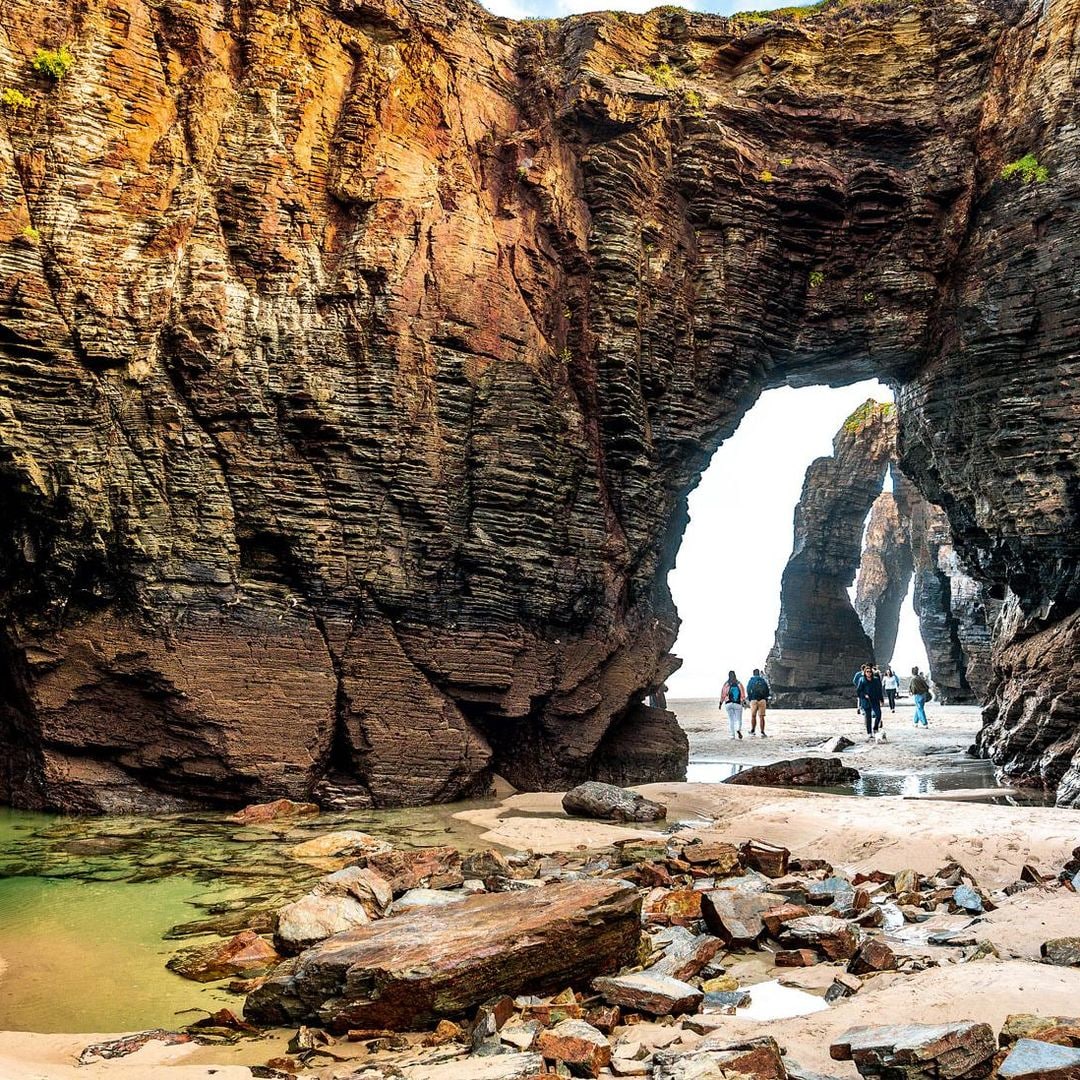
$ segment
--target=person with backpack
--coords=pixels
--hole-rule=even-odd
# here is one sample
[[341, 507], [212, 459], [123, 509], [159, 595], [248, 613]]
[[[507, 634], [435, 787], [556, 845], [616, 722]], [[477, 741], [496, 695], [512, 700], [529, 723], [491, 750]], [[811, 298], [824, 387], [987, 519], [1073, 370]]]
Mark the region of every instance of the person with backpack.
[[730, 738], [742, 739], [742, 717], [743, 705], [747, 698], [745, 687], [738, 680], [735, 671], [729, 671], [728, 679], [723, 686], [720, 698], [720, 705], [727, 713], [729, 724]]
[[765, 730], [767, 703], [771, 695], [770, 686], [759, 669], [755, 668], [752, 676], [747, 685], [747, 698], [750, 704], [751, 714], [751, 726], [750, 733], [751, 737], [755, 736], [760, 720], [760, 738], [768, 737]]
[[887, 665], [882, 682], [888, 701], [891, 712], [895, 713], [895, 706], [896, 696], [900, 687], [900, 682], [899, 678], [893, 671], [891, 667]]
[[912, 676], [909, 683], [909, 692], [912, 696], [915, 704], [913, 726], [929, 727], [924, 705], [933, 698], [928, 681], [915, 665], [912, 669]]
[[866, 724], [867, 741], [875, 741], [877, 730], [882, 729], [880, 738], [882, 742], [888, 741], [882, 726], [882, 703], [884, 699], [884, 692], [880, 675], [876, 674], [871, 664], [864, 664], [856, 683], [856, 688]]

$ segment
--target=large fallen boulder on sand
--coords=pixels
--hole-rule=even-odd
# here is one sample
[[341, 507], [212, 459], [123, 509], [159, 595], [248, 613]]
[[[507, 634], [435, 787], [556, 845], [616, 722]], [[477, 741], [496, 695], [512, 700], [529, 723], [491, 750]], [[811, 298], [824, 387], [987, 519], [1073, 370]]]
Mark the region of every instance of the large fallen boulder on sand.
[[802, 757], [744, 769], [727, 779], [724, 783], [759, 786], [833, 786], [853, 782], [860, 778], [859, 771], [844, 764], [836, 757]]
[[860, 1074], [867, 1077], [885, 1076], [901, 1080], [928, 1077], [947, 1077], [953, 1080], [972, 1080], [990, 1075], [997, 1047], [993, 1031], [988, 1024], [968, 1021], [939, 1025], [909, 1024], [854, 1028], [841, 1035], [829, 1049], [833, 1060], [853, 1061]]
[[566, 813], [570, 815], [622, 822], [635, 822], [659, 820], [666, 817], [666, 807], [647, 799], [635, 792], [609, 784], [589, 781], [574, 787], [563, 796], [562, 805]]
[[250, 1021], [272, 1024], [316, 1023], [337, 1032], [355, 1028], [409, 1030], [438, 1017], [458, 1015], [498, 994], [549, 991], [617, 970], [635, 959], [640, 933], [640, 894], [624, 881], [583, 880], [559, 882], [519, 892], [477, 895], [455, 904], [393, 916], [330, 938], [278, 967], [264, 984], [248, 996], [244, 1013]]

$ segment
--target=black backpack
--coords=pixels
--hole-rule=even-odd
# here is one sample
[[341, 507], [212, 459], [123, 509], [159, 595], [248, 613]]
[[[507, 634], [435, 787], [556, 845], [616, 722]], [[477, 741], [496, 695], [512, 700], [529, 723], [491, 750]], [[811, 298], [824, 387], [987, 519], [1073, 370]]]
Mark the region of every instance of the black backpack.
[[729, 684], [728, 695], [728, 700], [737, 704], [740, 700], [740, 689], [738, 683], [737, 682]]

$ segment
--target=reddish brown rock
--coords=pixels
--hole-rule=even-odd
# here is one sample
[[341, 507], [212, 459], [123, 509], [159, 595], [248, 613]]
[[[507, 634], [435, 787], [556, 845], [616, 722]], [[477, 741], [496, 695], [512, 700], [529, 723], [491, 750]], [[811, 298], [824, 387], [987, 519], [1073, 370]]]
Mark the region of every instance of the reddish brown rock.
[[786, 945], [817, 947], [831, 960], [848, 960], [856, 953], [859, 941], [859, 933], [843, 920], [829, 916], [810, 916], [788, 922], [779, 940]]
[[996, 1049], [993, 1031], [987, 1023], [960, 1022], [940, 1025], [914, 1024], [854, 1028], [840, 1036], [829, 1049], [833, 1060], [853, 1061], [861, 1075], [907, 1077], [938, 1076], [964, 1080], [972, 1080], [989, 1075]]
[[461, 854], [456, 848], [444, 846], [413, 849], [393, 849], [368, 855], [365, 860], [366, 866], [387, 882], [395, 897], [416, 888], [444, 889], [461, 885], [464, 880]]
[[648, 922], [663, 925], [674, 925], [689, 926], [702, 918], [702, 891], [692, 889], [675, 889], [666, 891], [663, 895], [654, 898], [647, 904], [646, 917]]
[[813, 966], [821, 962], [821, 957], [814, 949], [802, 949], [778, 950], [774, 956], [774, 961], [777, 967], [808, 967]]
[[744, 769], [728, 778], [724, 783], [757, 786], [832, 786], [849, 783], [859, 779], [859, 771], [844, 764], [837, 757], [806, 757], [780, 761]]
[[337, 1031], [377, 1027], [404, 1030], [444, 1015], [452, 1017], [498, 994], [554, 990], [566, 984], [618, 969], [636, 956], [639, 933], [639, 899], [636, 890], [624, 884], [594, 880], [559, 882], [523, 891], [472, 896], [460, 902], [378, 921], [328, 940], [279, 967], [264, 985], [248, 996], [244, 1015], [259, 1023], [313, 1022]]
[[687, 1050], [659, 1050], [654, 1056], [653, 1080], [689, 1080], [696, 1077], [720, 1077], [744, 1080], [787, 1080], [788, 1075], [777, 1042], [771, 1037], [761, 1037], [742, 1041], [734, 1041]]
[[869, 939], [860, 946], [848, 964], [847, 971], [854, 975], [864, 975], [893, 970], [897, 967], [896, 957], [891, 948], [884, 942], [878, 939]]
[[1073, 1046], [1080, 1047], [1080, 1017], [1050, 1016], [1043, 1016], [1035, 1014], [1010, 1014], [1006, 1019], [998, 1036], [998, 1042], [1001, 1047], [1010, 1047], [1022, 1038], [1027, 1038]]
[[709, 930], [731, 947], [743, 947], [753, 945], [764, 932], [765, 928], [763, 920], [764, 913], [775, 908], [782, 899], [775, 894], [723, 889], [705, 893], [702, 898], [702, 915]]
[[642, 1012], [659, 1016], [692, 1012], [700, 1003], [704, 994], [694, 986], [672, 977], [646, 970], [638, 973], [595, 979], [592, 985], [609, 1004], [620, 1006], [624, 1011]]
[[571, 1068], [573, 1074], [597, 1077], [602, 1069], [610, 1063], [612, 1054], [611, 1047], [603, 1034], [585, 1020], [564, 1020], [553, 1028], [541, 1033], [535, 1045], [538, 1052], [547, 1060], [563, 1063]]
[[744, 844], [740, 850], [740, 854], [748, 867], [772, 878], [784, 877], [788, 872], [790, 853], [787, 848], [752, 838]]
[[790, 904], [781, 904], [770, 908], [763, 912], [761, 918], [763, 924], [769, 935], [775, 938], [779, 936], [786, 924], [796, 919], [806, 917], [810, 915], [809, 909], [800, 905]]
[[178, 974], [200, 982], [213, 981], [272, 967], [280, 961], [281, 957], [267, 941], [251, 930], [245, 930], [226, 942], [184, 949], [169, 960], [166, 966]]
[[[720, 842], [704, 842], [685, 845], [681, 850], [681, 858], [693, 867], [706, 869], [711, 876], [723, 877], [740, 871], [740, 850], [731, 844]], [[744, 854], [748, 845], [743, 848]]]
[[287, 799], [279, 799], [268, 803], [249, 805], [226, 819], [231, 822], [247, 825], [260, 824], [282, 819], [317, 815], [320, 809], [315, 803], [297, 802]]

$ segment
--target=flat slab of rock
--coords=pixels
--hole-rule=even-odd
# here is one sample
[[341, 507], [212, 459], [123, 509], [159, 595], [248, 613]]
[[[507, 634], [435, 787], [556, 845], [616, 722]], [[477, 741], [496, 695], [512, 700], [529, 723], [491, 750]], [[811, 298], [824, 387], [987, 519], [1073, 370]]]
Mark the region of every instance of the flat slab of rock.
[[989, 1024], [967, 1021], [940, 1025], [913, 1024], [854, 1028], [843, 1034], [829, 1049], [833, 1060], [853, 1061], [860, 1074], [869, 1077], [887, 1076], [902, 1080], [906, 1078], [939, 1077], [951, 1080], [971, 1080], [989, 1075], [996, 1050], [994, 1034]]
[[738, 1080], [787, 1080], [787, 1074], [777, 1041], [770, 1037], [760, 1037], [718, 1046], [682, 1051], [669, 1050], [659, 1051], [654, 1055], [653, 1080], [712, 1080], [719, 1078]]
[[248, 805], [236, 813], [226, 818], [227, 821], [246, 825], [267, 823], [276, 820], [319, 815], [320, 809], [316, 803], [297, 802], [287, 799], [280, 799], [265, 803]]
[[860, 778], [860, 773], [833, 757], [802, 757], [744, 769], [727, 779], [724, 783], [759, 786], [831, 786], [853, 782]]
[[667, 810], [665, 806], [647, 799], [635, 792], [609, 784], [591, 781], [576, 786], [563, 796], [562, 805], [566, 814], [619, 822], [634, 822], [653, 821], [666, 818]]
[[819, 948], [831, 960], [850, 960], [855, 954], [859, 944], [859, 932], [845, 921], [831, 916], [810, 916], [788, 922], [780, 938], [781, 943], [790, 948], [806, 946]]
[[602, 1069], [610, 1063], [612, 1055], [611, 1047], [606, 1037], [596, 1028], [584, 1020], [568, 1019], [541, 1033], [536, 1044], [537, 1050], [547, 1060], [565, 1063], [575, 1075], [597, 1077]]
[[692, 985], [666, 975], [646, 971], [620, 976], [596, 978], [592, 984], [593, 988], [603, 996], [606, 1001], [632, 1011], [640, 1011], [659, 1016], [693, 1012], [704, 997], [703, 992]]
[[320, 835], [295, 845], [290, 850], [290, 854], [297, 859], [321, 858], [336, 856], [349, 856], [368, 855], [389, 850], [391, 845], [365, 833], [355, 830], [341, 830]]
[[731, 889], [721, 889], [705, 893], [702, 898], [702, 915], [708, 929], [727, 945], [733, 947], [746, 947], [754, 944], [765, 931], [763, 916], [783, 903], [783, 896], [766, 892], [753, 892]]
[[395, 897], [417, 888], [441, 889], [461, 886], [464, 882], [461, 852], [450, 846], [435, 846], [415, 849], [394, 849], [374, 853], [366, 856], [366, 866], [387, 881]]
[[439, 1017], [457, 1015], [502, 993], [558, 991], [570, 983], [614, 971], [635, 959], [640, 933], [640, 898], [636, 889], [618, 881], [561, 881], [521, 892], [476, 895], [443, 907], [420, 910], [381, 920], [326, 940], [275, 970], [263, 985], [249, 994], [244, 1011], [249, 1020], [273, 1024], [315, 1023], [337, 1032], [352, 1029], [408, 1030]]
[[1071, 1080], [1080, 1080], [1080, 1049], [1024, 1038], [1018, 1041], [1000, 1066], [997, 1075], [1002, 1080]]

